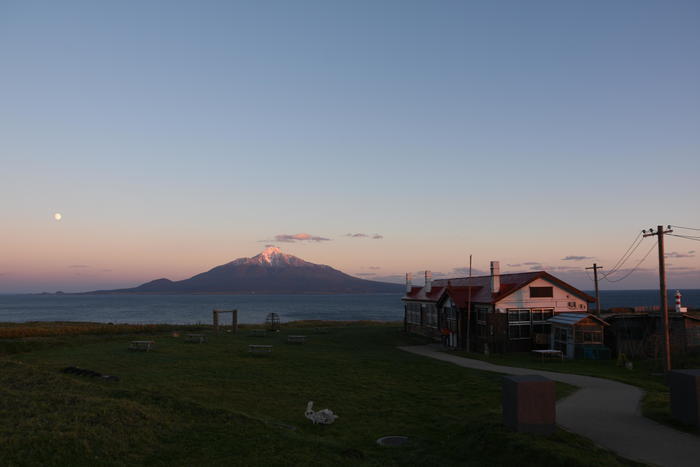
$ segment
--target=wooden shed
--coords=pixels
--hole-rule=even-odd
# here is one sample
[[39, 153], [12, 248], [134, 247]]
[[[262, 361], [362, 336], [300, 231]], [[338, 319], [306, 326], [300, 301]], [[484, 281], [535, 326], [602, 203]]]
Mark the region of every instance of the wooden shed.
[[[621, 312], [603, 315], [603, 319], [611, 325], [605, 331], [605, 340], [612, 351], [614, 355], [624, 354], [631, 358], [658, 358], [662, 352], [663, 343], [661, 314], [657, 312]], [[669, 332], [671, 352], [675, 354], [696, 353], [700, 352], [700, 316], [696, 316], [690, 313], [683, 313], [669, 312]]]
[[550, 344], [551, 349], [560, 350], [567, 359], [577, 358], [590, 359], [605, 359], [610, 358], [610, 350], [604, 346], [604, 330], [609, 324], [596, 316], [586, 313], [560, 313], [547, 320], [551, 325]]

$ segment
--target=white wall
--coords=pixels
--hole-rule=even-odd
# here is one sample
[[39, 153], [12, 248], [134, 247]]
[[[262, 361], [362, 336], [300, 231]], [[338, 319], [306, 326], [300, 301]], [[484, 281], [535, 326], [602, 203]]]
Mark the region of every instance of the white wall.
[[[496, 311], [505, 313], [507, 308], [554, 308], [555, 313], [562, 312], [588, 312], [588, 306], [587, 302], [552, 283], [543, 279], [539, 278], [496, 303]], [[529, 286], [530, 287], [553, 287], [553, 297], [549, 298], [531, 298]], [[575, 302], [577, 307], [573, 308], [568, 306], [568, 302]]]

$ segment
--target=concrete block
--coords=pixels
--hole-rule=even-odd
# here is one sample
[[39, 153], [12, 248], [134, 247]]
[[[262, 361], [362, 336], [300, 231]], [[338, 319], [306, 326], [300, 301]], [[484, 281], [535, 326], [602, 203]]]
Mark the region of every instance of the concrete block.
[[667, 381], [670, 389], [671, 409], [671, 413], [673, 418], [685, 424], [695, 426], [700, 426], [700, 369], [691, 369], [687, 370], [672, 370], [667, 375]]
[[556, 428], [556, 407], [555, 382], [539, 375], [524, 375], [522, 376], [505, 376], [502, 380], [502, 399], [503, 423], [516, 431], [543, 434], [552, 434]]

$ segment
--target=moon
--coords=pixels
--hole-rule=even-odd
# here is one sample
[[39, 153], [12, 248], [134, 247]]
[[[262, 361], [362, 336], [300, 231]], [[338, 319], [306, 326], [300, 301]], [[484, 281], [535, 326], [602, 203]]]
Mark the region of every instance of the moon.
[[57, 221], [60, 221], [62, 218], [62, 214], [57, 212], [53, 214], [53, 218]]

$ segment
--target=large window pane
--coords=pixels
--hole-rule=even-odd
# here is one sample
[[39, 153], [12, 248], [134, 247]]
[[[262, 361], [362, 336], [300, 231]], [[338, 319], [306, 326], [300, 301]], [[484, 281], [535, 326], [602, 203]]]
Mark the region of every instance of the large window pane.
[[509, 338], [514, 339], [522, 339], [530, 337], [530, 324], [518, 324], [516, 325], [509, 325]]

